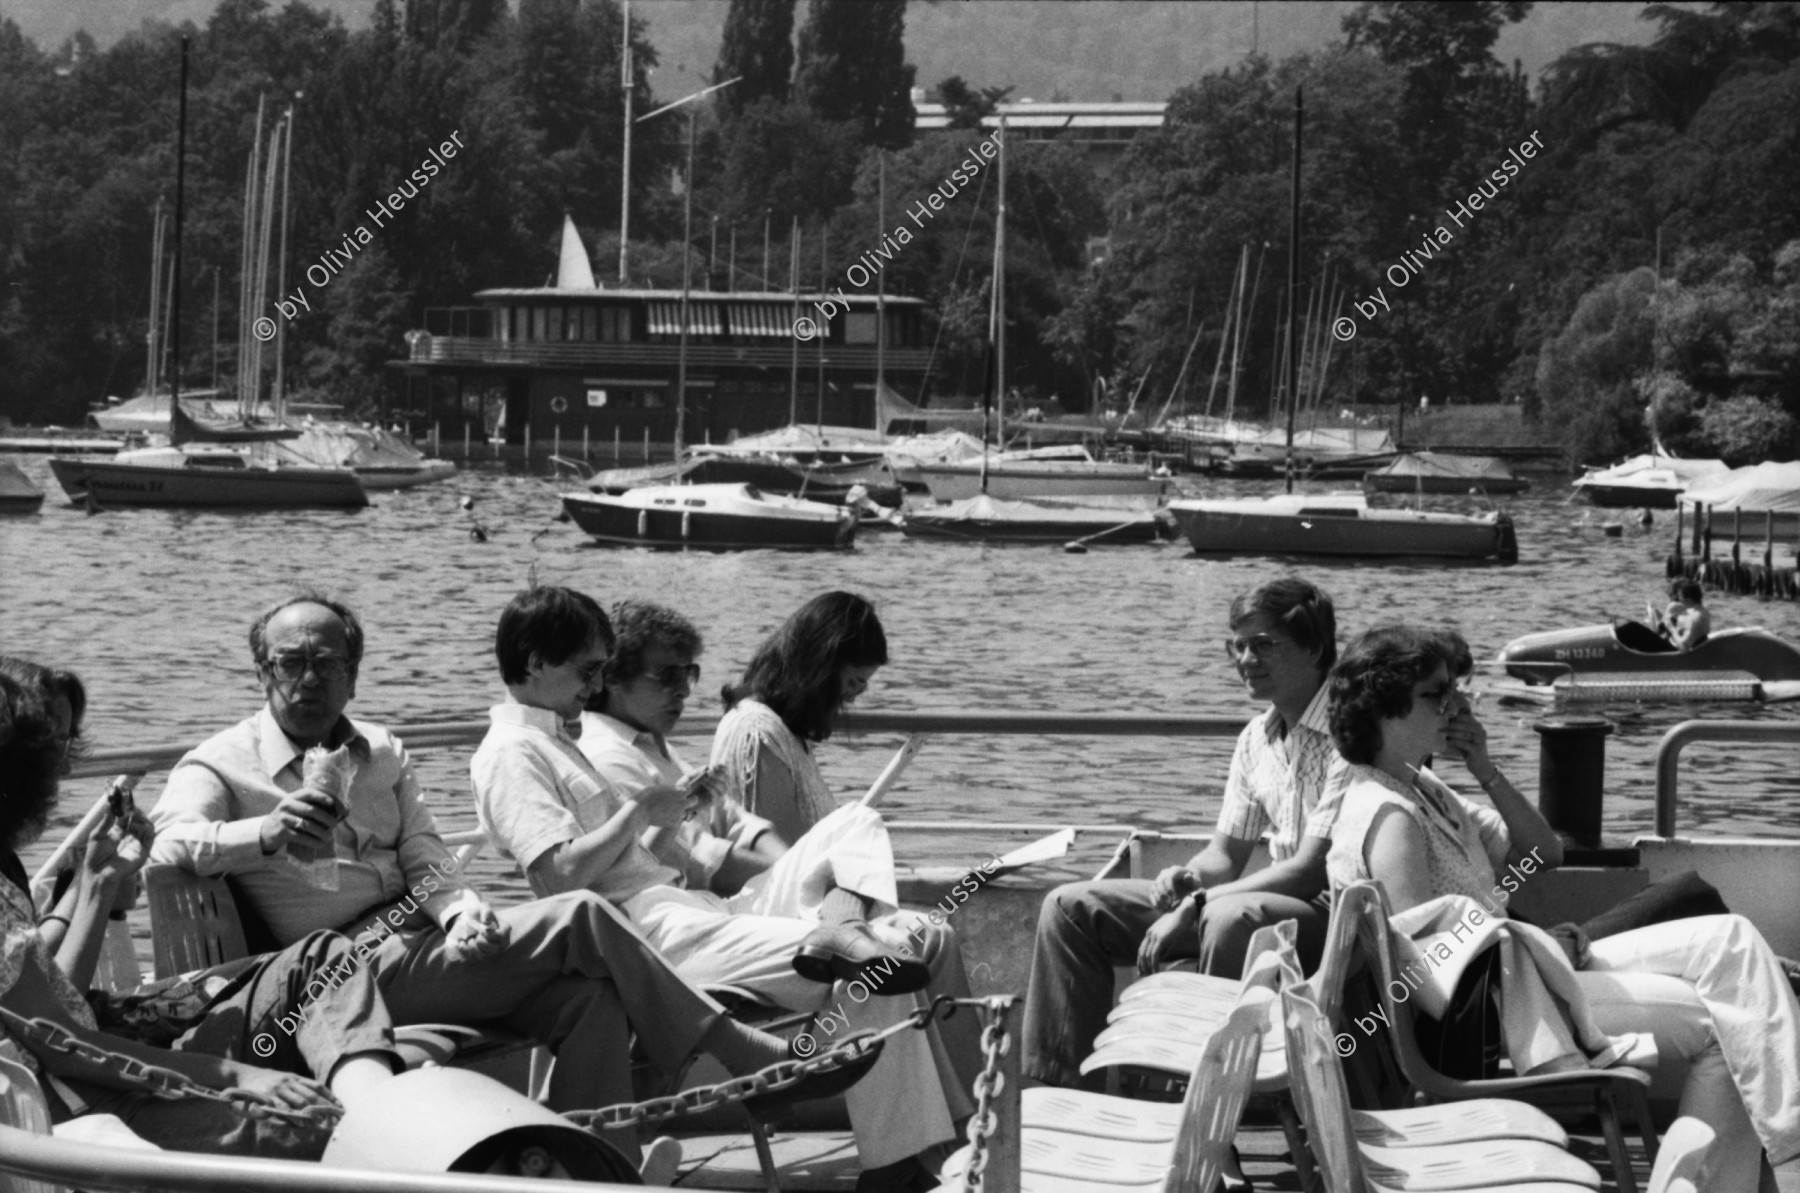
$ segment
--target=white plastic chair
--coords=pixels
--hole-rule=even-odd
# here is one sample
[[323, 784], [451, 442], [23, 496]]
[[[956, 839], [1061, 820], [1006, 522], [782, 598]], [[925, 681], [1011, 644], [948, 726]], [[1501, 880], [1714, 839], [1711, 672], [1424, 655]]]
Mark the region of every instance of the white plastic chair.
[[1703, 1187], [1711, 1173], [1707, 1155], [1715, 1137], [1714, 1130], [1696, 1118], [1685, 1116], [1676, 1120], [1663, 1135], [1651, 1176], [1649, 1193], [1675, 1193], [1685, 1183], [1689, 1188]]
[[1328, 1023], [1312, 997], [1312, 986], [1303, 982], [1282, 992], [1290, 1054], [1298, 1074], [1293, 1091], [1306, 1125], [1317, 1169], [1323, 1176], [1326, 1193], [1425, 1193], [1453, 1190], [1469, 1193], [1504, 1190], [1508, 1193], [1574, 1193], [1601, 1188], [1600, 1173], [1555, 1145], [1536, 1139], [1465, 1140], [1453, 1144], [1407, 1147], [1387, 1147], [1359, 1143], [1339, 1055]]
[[[1271, 990], [1258, 986], [1246, 989], [1222, 1025], [1210, 1036], [1192, 1072], [1173, 1136], [1151, 1139], [1130, 1129], [1148, 1111], [1162, 1111], [1162, 1105], [1094, 1094], [1082, 1095], [1090, 1107], [1110, 1109], [1122, 1131], [1116, 1135], [1076, 1134], [1036, 1125], [1028, 1108], [1021, 1131], [1021, 1191], [1027, 1193], [1209, 1193], [1216, 1188], [1248, 1096], [1274, 996]], [[939, 1178], [946, 1189], [959, 1186], [970, 1153], [966, 1147], [948, 1159]], [[1028, 1107], [1034, 1095], [1069, 1095], [1072, 1091], [1038, 1089], [1025, 1091], [1022, 1100]]]
[[[31, 1069], [22, 1062], [17, 1047], [9, 1040], [0, 1039], [0, 1123], [39, 1135], [52, 1135], [52, 1129], [48, 1104]], [[0, 1172], [0, 1193], [69, 1193], [57, 1186]]]

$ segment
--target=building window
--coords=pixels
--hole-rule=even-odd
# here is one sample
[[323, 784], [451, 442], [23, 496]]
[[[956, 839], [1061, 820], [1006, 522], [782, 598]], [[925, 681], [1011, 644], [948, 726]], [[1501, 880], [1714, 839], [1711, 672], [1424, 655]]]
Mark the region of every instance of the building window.
[[547, 308], [535, 307], [532, 310], [532, 330], [531, 339], [540, 342], [546, 339]]
[[551, 307], [548, 312], [548, 332], [547, 339], [556, 342], [562, 342], [565, 338], [565, 310], [560, 307]]
[[590, 307], [580, 309], [580, 331], [579, 338], [585, 342], [593, 342], [596, 338], [597, 311]]

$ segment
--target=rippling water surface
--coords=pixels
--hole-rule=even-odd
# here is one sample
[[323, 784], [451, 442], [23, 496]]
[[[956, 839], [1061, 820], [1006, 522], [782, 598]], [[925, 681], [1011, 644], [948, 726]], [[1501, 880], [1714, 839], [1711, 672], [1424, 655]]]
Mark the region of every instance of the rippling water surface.
[[[594, 547], [574, 526], [555, 523], [557, 484], [541, 477], [476, 470], [422, 489], [376, 495], [367, 511], [268, 513], [117, 511], [93, 517], [65, 504], [43, 458], [23, 457], [28, 474], [51, 495], [39, 516], [0, 519], [0, 648], [78, 670], [90, 688], [90, 733], [100, 747], [194, 741], [252, 712], [261, 700], [244, 633], [259, 608], [304, 582], [344, 598], [364, 616], [369, 641], [354, 713], [385, 722], [474, 719], [501, 696], [490, 644], [499, 609], [530, 578], [579, 587], [607, 603], [628, 595], [670, 603], [695, 620], [708, 638], [695, 712], [716, 715], [718, 683], [741, 668], [758, 642], [803, 600], [829, 587], [850, 587], [878, 601], [893, 656], [862, 703], [867, 709], [974, 709], [1251, 714], [1219, 646], [1230, 596], [1278, 570], [1300, 570], [1333, 593], [1345, 636], [1377, 621], [1402, 618], [1459, 626], [1481, 658], [1521, 633], [1629, 616], [1662, 592], [1669, 520], [1606, 539], [1600, 525], [1615, 514], [1566, 503], [1567, 487], [1552, 479], [1508, 505], [1518, 525], [1521, 562], [1514, 567], [1196, 558], [1182, 543], [1066, 555], [1056, 548], [945, 544], [868, 533], [851, 554], [673, 554]], [[1231, 753], [1231, 740], [940, 737], [927, 743], [890, 802], [913, 818], [1210, 828]], [[1800, 780], [1791, 749], [1691, 746], [1683, 776], [1682, 829], [1800, 837]], [[1797, 719], [1800, 705], [1662, 705], [1604, 707], [1617, 726], [1608, 748], [1607, 831], [1626, 834], [1651, 825], [1654, 743], [1669, 726], [1691, 717]], [[1497, 758], [1528, 792], [1535, 786], [1539, 707], [1483, 705]], [[830, 741], [821, 756], [840, 794], [856, 793], [878, 773], [897, 741], [881, 736]], [[1710, 594], [1715, 626], [1758, 625], [1800, 642], [1800, 604]], [[472, 825], [464, 756], [437, 755], [422, 763], [434, 807], [447, 828]], [[1263, 492], [1273, 486], [1236, 484], [1207, 491]], [[688, 758], [704, 758], [706, 741], [684, 742]], [[486, 543], [470, 541], [473, 517], [489, 531]]]

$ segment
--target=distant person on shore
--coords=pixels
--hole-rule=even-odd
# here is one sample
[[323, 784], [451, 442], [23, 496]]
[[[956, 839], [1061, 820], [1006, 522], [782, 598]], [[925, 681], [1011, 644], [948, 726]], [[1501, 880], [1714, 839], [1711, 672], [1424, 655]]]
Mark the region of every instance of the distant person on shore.
[[[708, 1051], [738, 1076], [789, 1056], [785, 1041], [735, 1022], [717, 1002], [685, 983], [616, 908], [583, 891], [497, 909], [469, 889], [440, 837], [403, 743], [378, 725], [348, 718], [365, 643], [361, 623], [349, 607], [307, 592], [274, 605], [250, 627], [251, 653], [268, 701], [256, 714], [201, 744], [177, 763], [153, 815], [161, 831], [152, 856], [202, 875], [234, 875], [241, 896], [283, 945], [322, 928], [336, 928], [357, 941], [357, 956], [374, 974], [395, 1023], [500, 1024], [542, 1043], [556, 1055], [547, 1102], [555, 1110], [596, 1108], [634, 1100], [629, 1054], [631, 1029], [658, 1069], [675, 1076], [696, 1049]], [[538, 661], [571, 690], [586, 685], [600, 663], [560, 659]], [[826, 1095], [838, 1075], [825, 1072], [772, 1096], [783, 1102]], [[336, 796], [325, 789], [315, 746], [351, 767]], [[635, 1162], [640, 1158], [635, 1130], [619, 1127], [603, 1136]]]
[[1710, 613], [1703, 604], [1703, 589], [1700, 583], [1692, 579], [1676, 578], [1669, 583], [1670, 601], [1660, 616], [1651, 608], [1652, 626], [1681, 651], [1691, 650], [1703, 643], [1710, 634], [1711, 624]]
[[[787, 848], [766, 856], [756, 852], [772, 833], [767, 824], [709, 799], [667, 745], [697, 674], [701, 638], [693, 624], [670, 609], [635, 601], [620, 605], [617, 632], [594, 600], [567, 588], [539, 587], [518, 595], [501, 615], [494, 646], [508, 698], [491, 710], [493, 725], [470, 765], [478, 815], [494, 846], [521, 865], [535, 892], [592, 891], [617, 904], [689, 981], [744, 989], [791, 1011], [824, 1011], [838, 1022], [816, 1037], [823, 1043], [900, 1023], [922, 1007], [921, 990], [968, 996], [953, 932], [898, 916], [892, 849], [878, 813], [865, 807], [841, 808]], [[891, 1036], [869, 1077], [846, 1096], [862, 1169], [858, 1190], [913, 1189], [929, 1176], [917, 1155], [952, 1138], [954, 1121], [973, 1110], [965, 1092], [978, 1064], [979, 1041], [961, 1023]], [[594, 660], [598, 674], [557, 679], [541, 662], [569, 652], [571, 661]], [[706, 888], [730, 862], [724, 883], [740, 886], [728, 899]], [[957, 1035], [970, 1069], [965, 1078], [951, 1062]], [[564, 724], [580, 717], [580, 746], [569, 737]]]
[[[1080, 1075], [1079, 1067], [1104, 1025], [1112, 999], [1115, 965], [1135, 964], [1144, 975], [1196, 957], [1202, 973], [1239, 977], [1250, 935], [1259, 927], [1297, 919], [1298, 954], [1308, 972], [1319, 963], [1330, 913], [1325, 864], [1338, 806], [1334, 767], [1342, 773], [1326, 722], [1325, 678], [1336, 659], [1336, 618], [1330, 596], [1299, 577], [1282, 577], [1259, 585], [1231, 602], [1225, 649], [1249, 696], [1270, 706], [1240, 734], [1225, 785], [1224, 800], [1212, 841], [1185, 865], [1167, 869], [1154, 880], [1114, 879], [1063, 885], [1050, 893], [1040, 912], [1026, 1007], [1024, 1075], [1049, 1085], [1100, 1090], [1105, 1074]], [[1244, 869], [1265, 830], [1270, 830], [1271, 865], [1246, 875]]]

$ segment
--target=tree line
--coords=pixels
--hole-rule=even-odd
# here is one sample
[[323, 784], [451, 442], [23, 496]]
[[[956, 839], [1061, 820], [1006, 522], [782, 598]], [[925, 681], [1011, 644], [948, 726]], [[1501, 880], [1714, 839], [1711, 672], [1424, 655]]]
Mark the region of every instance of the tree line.
[[[1101, 393], [1114, 408], [1204, 412], [1225, 331], [1227, 302], [1245, 250], [1263, 272], [1241, 332], [1240, 416], [1280, 409], [1293, 94], [1306, 95], [1300, 317], [1367, 295], [1515, 145], [1535, 132], [1545, 149], [1399, 289], [1386, 286], [1391, 308], [1332, 349], [1325, 404], [1517, 402], [1584, 462], [1648, 446], [1741, 459], [1793, 454], [1800, 394], [1800, 10], [1778, 2], [1646, 7], [1659, 32], [1645, 47], [1580, 46], [1532, 81], [1492, 53], [1501, 29], [1529, 13], [1524, 0], [1416, 4], [1371, 0], [1346, 17], [1339, 43], [1279, 61], [1252, 55], [1171, 95], [1165, 123], [1106, 167], [1068, 145], [1014, 138], [1008, 152], [1008, 378], [1023, 401], [1084, 409]], [[545, 283], [565, 211], [587, 239], [603, 285], [617, 278], [625, 21], [615, 0], [377, 0], [370, 27], [355, 31], [300, 1], [223, 0], [203, 27], [152, 25], [102, 51], [82, 36], [46, 52], [0, 21], [0, 412], [21, 421], [73, 423], [101, 395], [129, 393], [145, 374], [152, 209], [173, 187], [176, 42], [193, 38], [181, 371], [187, 387], [214, 375], [213, 288], [223, 294], [220, 327], [234, 328], [242, 196], [258, 97], [296, 110], [290, 243], [301, 265], [331, 245], [454, 128], [469, 147], [322, 292], [323, 307], [291, 325], [290, 385], [354, 405], [371, 403], [425, 307], [465, 303], [475, 289]], [[935, 81], [952, 127], [916, 133], [901, 0], [732, 0], [712, 81], [737, 80], [708, 102], [633, 127], [630, 284], [679, 285], [684, 147], [693, 130], [694, 284], [747, 289], [832, 286], [956, 168], [1007, 91], [1006, 78]], [[932, 304], [933, 393], [967, 397], [983, 387], [996, 195], [991, 170], [975, 178], [881, 270], [885, 287]], [[678, 96], [651, 94], [655, 48], [632, 22], [633, 106], [641, 114]], [[228, 330], [218, 343], [219, 376], [232, 376], [236, 347]]]

